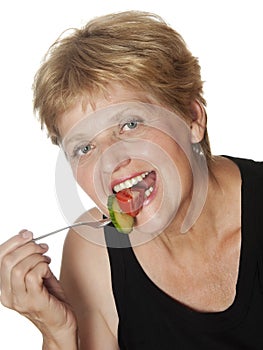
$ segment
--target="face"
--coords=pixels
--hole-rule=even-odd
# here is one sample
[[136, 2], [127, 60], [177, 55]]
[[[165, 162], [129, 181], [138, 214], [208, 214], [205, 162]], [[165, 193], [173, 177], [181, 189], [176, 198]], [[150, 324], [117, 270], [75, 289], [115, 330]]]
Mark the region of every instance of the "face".
[[191, 129], [183, 120], [170, 111], [160, 106], [150, 96], [116, 85], [111, 88], [108, 98], [98, 97], [93, 105], [87, 104], [84, 109], [81, 100], [72, 109], [61, 116], [59, 126], [59, 130], [63, 140], [62, 146], [71, 165], [75, 177], [78, 183], [104, 214], [108, 215], [107, 200], [109, 195], [116, 192], [125, 187], [129, 187], [150, 174], [149, 188], [145, 189], [143, 207], [136, 219], [135, 232], [139, 232], [149, 238], [164, 231], [175, 219], [177, 212], [184, 206], [188, 206], [192, 196], [194, 181], [193, 176], [194, 172], [192, 158], [191, 135]]

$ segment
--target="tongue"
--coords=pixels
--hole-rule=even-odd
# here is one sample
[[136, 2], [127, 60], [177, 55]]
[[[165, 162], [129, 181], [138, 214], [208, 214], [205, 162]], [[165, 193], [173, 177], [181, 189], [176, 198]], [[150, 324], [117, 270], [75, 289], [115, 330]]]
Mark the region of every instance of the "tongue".
[[152, 171], [141, 181], [136, 185], [131, 188], [132, 190], [143, 189], [144, 189], [145, 192], [146, 190], [154, 185], [156, 177], [156, 175], [154, 171]]
[[126, 189], [119, 191], [116, 195], [117, 200], [121, 210], [125, 213], [134, 217], [138, 215], [142, 208], [145, 197], [145, 191], [150, 187], [154, 185], [155, 179], [156, 177], [155, 172], [152, 172], [140, 182], [136, 185], [131, 188]]

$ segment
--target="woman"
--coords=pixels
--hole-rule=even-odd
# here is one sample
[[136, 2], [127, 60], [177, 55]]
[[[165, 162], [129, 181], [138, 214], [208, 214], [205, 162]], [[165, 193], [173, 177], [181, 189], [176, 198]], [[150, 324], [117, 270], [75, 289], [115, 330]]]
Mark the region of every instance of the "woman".
[[32, 233], [24, 230], [1, 245], [1, 302], [30, 319], [43, 334], [43, 349], [241, 349], [261, 349], [263, 345], [261, 326], [263, 320], [261, 232], [262, 164], [228, 157], [215, 157], [211, 155], [206, 127], [206, 115], [198, 60], [192, 56], [181, 37], [158, 17], [146, 13], [127, 12], [98, 18], [54, 44], [36, 76], [34, 105], [53, 142], [61, 147], [71, 165], [76, 180], [98, 206], [77, 220], [99, 220], [110, 212], [107, 207], [108, 197], [129, 189], [135, 222], [130, 235], [119, 233], [112, 224], [102, 229], [81, 228], [69, 231], [64, 245], [60, 282], [56, 280], [49, 268], [50, 259], [45, 256], [47, 245], [32, 243]]

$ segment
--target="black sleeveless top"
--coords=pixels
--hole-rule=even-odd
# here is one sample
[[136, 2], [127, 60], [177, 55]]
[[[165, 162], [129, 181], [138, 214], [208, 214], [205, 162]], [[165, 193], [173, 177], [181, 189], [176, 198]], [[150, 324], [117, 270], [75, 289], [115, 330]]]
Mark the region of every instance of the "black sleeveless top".
[[[181, 350], [185, 349], [220, 350], [263, 350], [263, 344], [263, 163], [229, 157], [239, 166], [242, 180], [242, 236], [239, 272], [234, 303], [227, 310], [220, 312], [198, 312], [182, 304], [169, 296], [155, 285], [145, 273], [137, 260], [132, 248], [108, 248], [108, 252], [111, 266], [112, 286], [119, 318], [118, 339], [120, 350]], [[108, 226], [105, 230], [105, 236], [109, 246], [127, 247], [129, 239], [127, 235], [119, 234], [114, 227]]]

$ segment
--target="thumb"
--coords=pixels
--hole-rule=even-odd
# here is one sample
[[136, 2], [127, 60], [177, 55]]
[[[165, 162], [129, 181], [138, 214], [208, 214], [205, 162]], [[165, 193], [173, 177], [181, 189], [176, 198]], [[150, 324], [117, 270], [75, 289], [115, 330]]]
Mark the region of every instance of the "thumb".
[[49, 272], [48, 276], [43, 279], [43, 281], [44, 285], [50, 294], [51, 294], [59, 300], [63, 302], [65, 302], [65, 294], [62, 288], [60, 283], [50, 269]]

